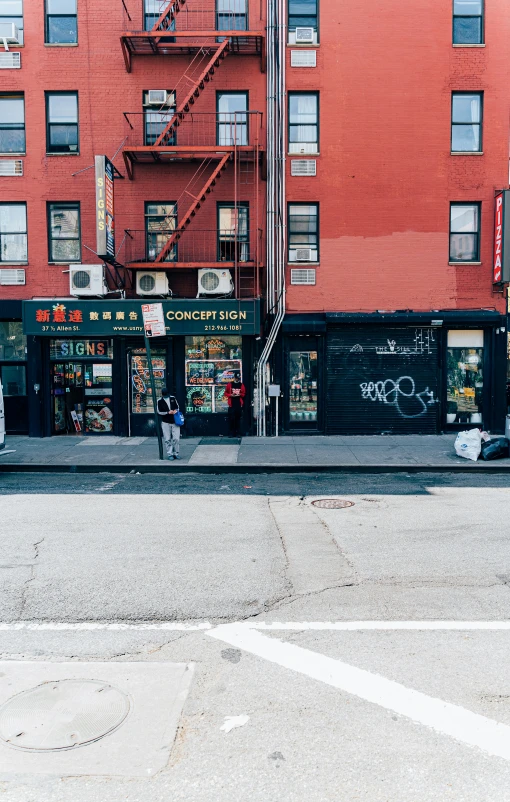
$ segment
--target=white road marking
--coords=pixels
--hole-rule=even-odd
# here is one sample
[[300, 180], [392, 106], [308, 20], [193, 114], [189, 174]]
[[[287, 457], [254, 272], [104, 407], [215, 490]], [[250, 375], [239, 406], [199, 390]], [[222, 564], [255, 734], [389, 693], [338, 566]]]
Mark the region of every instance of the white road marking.
[[253, 628], [237, 624], [226, 624], [208, 631], [207, 635], [283, 667], [325, 683], [374, 704], [394, 712], [463, 743], [477, 747], [487, 754], [510, 760], [510, 727], [455, 705], [408, 688], [401, 684], [378, 675], [295, 645], [265, 636]]
[[[510, 631], [510, 621], [379, 621], [325, 622], [278, 622], [246, 621], [233, 623], [232, 626], [265, 631], [400, 631]], [[208, 622], [193, 624], [185, 622], [165, 621], [131, 622], [111, 622], [89, 621], [82, 622], [36, 621], [19, 621], [15, 622], [0, 622], [0, 631], [102, 631], [144, 631], [148, 630], [183, 631], [210, 630], [215, 626]]]

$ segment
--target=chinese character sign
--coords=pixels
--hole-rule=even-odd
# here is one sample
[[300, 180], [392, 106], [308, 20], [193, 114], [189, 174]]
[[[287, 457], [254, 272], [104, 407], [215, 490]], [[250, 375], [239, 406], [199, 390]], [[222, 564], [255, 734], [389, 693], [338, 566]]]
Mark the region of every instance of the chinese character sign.
[[115, 258], [114, 200], [114, 171], [113, 164], [104, 156], [95, 156], [96, 205], [96, 238], [97, 242], [96, 249], [99, 256]]

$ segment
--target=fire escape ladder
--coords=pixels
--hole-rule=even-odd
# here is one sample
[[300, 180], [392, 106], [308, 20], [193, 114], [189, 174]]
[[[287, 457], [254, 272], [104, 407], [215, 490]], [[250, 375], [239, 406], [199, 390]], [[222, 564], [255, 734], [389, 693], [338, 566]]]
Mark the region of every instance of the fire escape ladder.
[[177, 15], [185, 4], [187, 0], [171, 0], [171, 1], [160, 16], [153, 27], [152, 31], [161, 31], [165, 32], [172, 30], [172, 25]]
[[153, 147], [162, 147], [171, 143], [174, 132], [178, 126], [202, 92], [206, 85], [212, 78], [216, 70], [229, 51], [229, 40], [225, 39], [218, 46], [202, 72], [196, 80], [194, 84], [178, 107], [175, 113], [155, 142]]
[[232, 152], [227, 152], [220, 160], [205, 184], [199, 192], [194, 198], [193, 202], [185, 214], [178, 223], [175, 230], [155, 260], [156, 263], [163, 261], [173, 246], [180, 238], [182, 234], [186, 229], [195, 215], [214, 188], [222, 173], [226, 168], [228, 162], [232, 157]]

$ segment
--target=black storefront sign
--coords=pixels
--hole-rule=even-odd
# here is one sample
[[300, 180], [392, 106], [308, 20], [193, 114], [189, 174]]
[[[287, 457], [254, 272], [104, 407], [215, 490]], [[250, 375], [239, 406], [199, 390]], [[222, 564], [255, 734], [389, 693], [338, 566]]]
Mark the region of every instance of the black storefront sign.
[[[143, 331], [143, 321], [140, 301], [63, 299], [55, 300], [23, 301], [23, 331], [28, 335], [51, 337], [83, 337], [88, 338], [141, 335]], [[163, 302], [167, 336], [209, 334], [258, 335], [260, 328], [260, 301], [198, 300], [173, 300]]]
[[327, 378], [325, 420], [327, 434], [348, 434], [409, 433], [434, 434], [438, 432], [440, 423], [439, 356], [438, 330], [431, 327], [348, 326], [350, 327], [329, 327], [327, 342]]

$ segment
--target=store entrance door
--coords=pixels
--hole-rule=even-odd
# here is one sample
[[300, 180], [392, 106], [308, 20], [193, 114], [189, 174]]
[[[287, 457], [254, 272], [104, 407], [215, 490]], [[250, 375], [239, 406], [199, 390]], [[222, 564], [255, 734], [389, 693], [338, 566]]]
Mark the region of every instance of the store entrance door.
[[52, 434], [109, 434], [113, 432], [112, 364], [86, 362], [67, 361], [52, 363]]
[[[129, 436], [148, 436], [155, 435], [154, 405], [152, 395], [148, 362], [145, 348], [135, 348], [128, 352], [128, 365], [130, 396], [129, 427]], [[151, 353], [157, 397], [165, 385], [167, 373], [166, 353], [165, 349], [151, 347]]]

